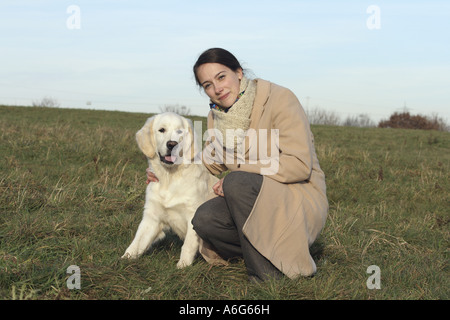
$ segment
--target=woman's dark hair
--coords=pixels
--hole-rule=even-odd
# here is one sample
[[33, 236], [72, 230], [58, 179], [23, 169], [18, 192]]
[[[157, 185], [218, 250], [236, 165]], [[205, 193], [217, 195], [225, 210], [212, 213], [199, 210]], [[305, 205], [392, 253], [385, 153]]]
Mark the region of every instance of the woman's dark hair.
[[235, 72], [240, 69], [243, 70], [242, 66], [233, 54], [226, 50], [221, 48], [212, 48], [203, 52], [199, 57], [193, 68], [194, 73], [196, 82], [200, 87], [201, 85], [197, 75], [197, 71], [200, 66], [207, 63], [218, 63], [224, 65]]

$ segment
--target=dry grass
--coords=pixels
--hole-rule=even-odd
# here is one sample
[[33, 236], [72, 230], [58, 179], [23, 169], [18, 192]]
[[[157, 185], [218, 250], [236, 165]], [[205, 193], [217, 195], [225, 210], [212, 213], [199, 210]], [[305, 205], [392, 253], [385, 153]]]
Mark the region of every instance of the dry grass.
[[[313, 126], [320, 164], [326, 173], [330, 211], [326, 226], [311, 251], [319, 270], [314, 277], [254, 284], [248, 282], [243, 261], [224, 267], [212, 267], [199, 257], [192, 267], [181, 270], [176, 269], [181, 243], [174, 237], [167, 238], [146, 255], [135, 261], [122, 261], [120, 257], [133, 237], [140, 219], [144, 197], [146, 161], [135, 144], [134, 135], [149, 115], [113, 112], [34, 108], [0, 107], [0, 272], [0, 299], [293, 299], [448, 299], [449, 197], [450, 133], [442, 132]], [[68, 290], [66, 283], [69, 275], [65, 272], [71, 264], [81, 268], [81, 290]], [[381, 271], [381, 290], [369, 290], [366, 286], [369, 265], [378, 265]]]

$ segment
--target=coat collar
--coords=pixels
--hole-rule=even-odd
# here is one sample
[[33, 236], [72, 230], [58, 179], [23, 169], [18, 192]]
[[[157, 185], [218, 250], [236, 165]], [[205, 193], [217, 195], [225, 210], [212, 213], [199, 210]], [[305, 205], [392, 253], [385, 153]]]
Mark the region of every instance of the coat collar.
[[256, 94], [254, 102], [253, 107], [252, 113], [250, 118], [251, 120], [250, 128], [256, 129], [258, 127], [259, 121], [264, 110], [265, 105], [269, 98], [270, 94], [270, 90], [271, 82], [261, 79], [256, 79], [257, 84], [256, 89]]
[[[251, 115], [250, 117], [251, 121], [249, 128], [257, 131], [258, 126], [261, 118], [264, 112], [265, 106], [269, 98], [271, 89], [271, 82], [261, 79], [256, 79], [257, 84], [256, 89], [256, 94]], [[248, 157], [249, 151], [251, 147], [250, 144], [250, 137], [247, 135], [245, 138], [245, 157]]]

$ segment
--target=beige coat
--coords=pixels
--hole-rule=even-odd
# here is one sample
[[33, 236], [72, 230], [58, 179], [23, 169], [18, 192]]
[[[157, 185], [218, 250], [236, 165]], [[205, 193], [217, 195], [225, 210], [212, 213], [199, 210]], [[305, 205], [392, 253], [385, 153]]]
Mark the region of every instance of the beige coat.
[[[252, 172], [264, 175], [262, 187], [253, 209], [243, 228], [244, 233], [255, 248], [287, 276], [293, 278], [299, 275], [308, 276], [316, 273], [316, 266], [309, 252], [309, 247], [315, 240], [324, 226], [328, 210], [328, 204], [326, 193], [325, 176], [319, 165], [314, 146], [314, 139], [306, 115], [297, 98], [290, 90], [264, 80], [257, 79], [256, 95], [251, 116], [250, 131], [261, 132], [261, 129], [266, 129], [270, 136], [271, 129], [278, 129], [279, 136], [276, 153], [271, 153], [270, 137], [267, 143], [267, 152], [262, 154], [275, 156], [270, 164], [259, 157], [262, 139], [251, 139], [247, 137], [244, 144], [245, 154], [245, 162], [236, 160], [234, 164], [224, 160], [220, 163], [214, 150], [203, 154], [203, 162], [211, 173], [216, 175], [226, 170]], [[208, 262], [213, 263], [223, 262], [217, 254], [203, 242], [200, 251]], [[214, 116], [211, 111], [208, 117], [208, 129], [214, 128]], [[205, 149], [214, 144], [206, 141]], [[255, 155], [259, 155], [257, 161], [250, 161], [255, 159]], [[212, 163], [215, 156], [217, 163]]]

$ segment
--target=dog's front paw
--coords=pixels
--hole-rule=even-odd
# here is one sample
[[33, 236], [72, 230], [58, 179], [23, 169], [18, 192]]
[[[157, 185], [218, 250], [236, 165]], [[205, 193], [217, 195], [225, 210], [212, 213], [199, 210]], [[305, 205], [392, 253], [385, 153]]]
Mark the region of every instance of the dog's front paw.
[[131, 253], [133, 252], [127, 251], [126, 251], [124, 255], [120, 258], [123, 259], [136, 259], [140, 256], [139, 255]]
[[177, 262], [177, 267], [178, 269], [182, 269], [192, 264], [193, 263], [186, 260], [180, 259], [178, 263]]

